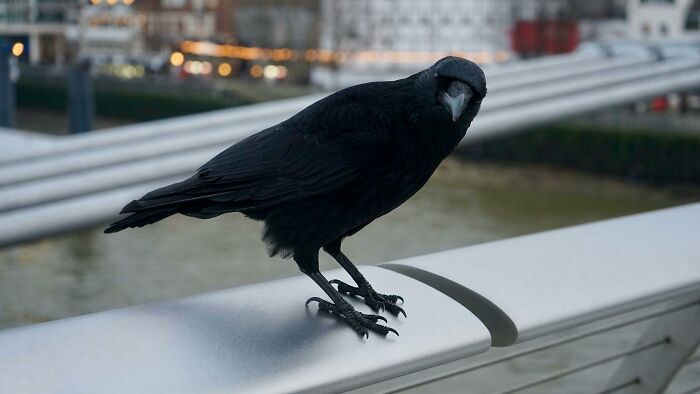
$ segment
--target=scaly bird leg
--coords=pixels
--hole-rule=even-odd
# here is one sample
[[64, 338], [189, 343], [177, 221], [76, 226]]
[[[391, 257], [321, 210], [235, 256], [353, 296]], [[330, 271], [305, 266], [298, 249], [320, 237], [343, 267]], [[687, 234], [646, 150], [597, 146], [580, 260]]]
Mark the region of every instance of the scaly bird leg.
[[339, 292], [354, 296], [359, 296], [364, 298], [365, 303], [375, 311], [383, 309], [391, 313], [396, 316], [400, 313], [406, 317], [406, 312], [396, 304], [400, 299], [403, 304], [403, 297], [391, 294], [390, 295], [378, 293], [373, 289], [371, 285], [355, 266], [340, 250], [340, 243], [337, 242], [323, 248], [330, 255], [344, 268], [357, 284], [357, 287], [353, 286], [336, 279], [330, 281], [330, 283], [337, 284]]
[[378, 315], [366, 314], [356, 311], [338, 292], [319, 271], [306, 273], [324, 290], [333, 302], [329, 302], [318, 297], [309, 298], [306, 303], [307, 307], [310, 302], [318, 302], [320, 310], [327, 312], [343, 321], [353, 328], [358, 335], [369, 337], [368, 330], [371, 330], [385, 336], [390, 332], [394, 333], [398, 336], [398, 332], [392, 328], [378, 324], [377, 321], [382, 320], [386, 322], [385, 318]]

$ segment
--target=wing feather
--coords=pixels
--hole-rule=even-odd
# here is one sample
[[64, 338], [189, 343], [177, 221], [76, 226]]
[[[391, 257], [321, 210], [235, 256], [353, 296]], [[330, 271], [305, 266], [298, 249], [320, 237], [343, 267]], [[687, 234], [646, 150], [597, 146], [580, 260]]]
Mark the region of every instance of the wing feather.
[[341, 95], [335, 94], [312, 105], [288, 120], [245, 139], [224, 151], [202, 166], [193, 177], [183, 182], [147, 194], [142, 200], [166, 198], [168, 202], [208, 200], [217, 203], [231, 203], [237, 210], [263, 207], [289, 200], [302, 198], [313, 195], [333, 192], [347, 186], [366, 171], [371, 171], [375, 162], [382, 159], [382, 151], [389, 139], [387, 124], [382, 113], [376, 109], [353, 99], [351, 95]]

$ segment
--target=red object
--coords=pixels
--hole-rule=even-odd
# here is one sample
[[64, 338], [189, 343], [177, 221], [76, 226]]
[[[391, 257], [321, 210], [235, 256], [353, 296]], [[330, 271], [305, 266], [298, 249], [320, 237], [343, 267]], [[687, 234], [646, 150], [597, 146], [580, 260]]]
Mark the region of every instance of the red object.
[[580, 42], [580, 37], [578, 28], [578, 24], [574, 21], [517, 21], [511, 33], [511, 39], [512, 49], [517, 53], [528, 57], [537, 55], [565, 53], [573, 51]]
[[668, 109], [668, 100], [666, 96], [661, 96], [655, 98], [651, 100], [650, 107], [650, 109], [654, 112], [663, 112]]

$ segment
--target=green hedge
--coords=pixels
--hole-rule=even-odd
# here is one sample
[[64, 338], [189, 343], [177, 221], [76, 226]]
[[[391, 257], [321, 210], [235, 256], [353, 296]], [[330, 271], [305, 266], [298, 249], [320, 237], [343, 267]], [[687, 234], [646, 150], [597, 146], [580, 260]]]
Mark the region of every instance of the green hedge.
[[493, 140], [470, 144], [459, 151], [460, 155], [470, 159], [541, 163], [552, 164], [602, 174], [614, 175], [636, 180], [641, 180], [656, 183], [687, 183], [700, 184], [700, 135], [686, 134], [658, 131], [622, 130], [593, 126], [589, 127], [578, 125], [556, 124]]
[[[251, 100], [228, 95], [224, 98], [213, 95], [196, 94], [185, 91], [161, 92], [135, 91], [127, 89], [120, 89], [109, 86], [101, 86], [97, 84], [95, 88], [95, 104], [97, 115], [115, 118], [123, 118], [136, 121], [142, 121], [159, 119], [232, 107], [251, 103]], [[22, 106], [27, 106], [65, 111], [67, 94], [65, 83], [40, 81], [38, 82], [23, 80], [17, 84], [17, 105]]]

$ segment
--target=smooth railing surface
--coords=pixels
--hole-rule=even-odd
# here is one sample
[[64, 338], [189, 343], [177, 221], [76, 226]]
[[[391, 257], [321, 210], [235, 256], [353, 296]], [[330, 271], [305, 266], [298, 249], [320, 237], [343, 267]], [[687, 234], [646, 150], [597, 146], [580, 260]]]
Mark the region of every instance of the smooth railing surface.
[[[376, 288], [404, 295], [408, 318], [388, 318], [402, 336], [360, 338], [342, 324], [302, 304], [305, 299], [321, 292], [310, 279], [301, 276], [182, 299], [121, 309], [0, 331], [0, 386], [7, 392], [135, 393], [246, 392], [337, 392], [349, 390], [392, 393], [495, 367], [504, 362], [645, 322], [636, 344], [592, 360], [519, 380], [489, 379], [489, 393], [515, 393], [560, 381], [599, 366], [613, 366], [609, 379], [597, 381], [600, 387], [590, 387], [590, 393], [662, 393], [683, 366], [698, 363], [694, 352], [700, 342], [700, 266], [700, 204], [694, 204], [391, 262], [377, 267], [360, 267]], [[349, 280], [342, 271], [327, 271], [327, 277]], [[369, 311], [364, 305], [354, 301], [358, 310]], [[692, 384], [682, 389], [692, 393]]]

